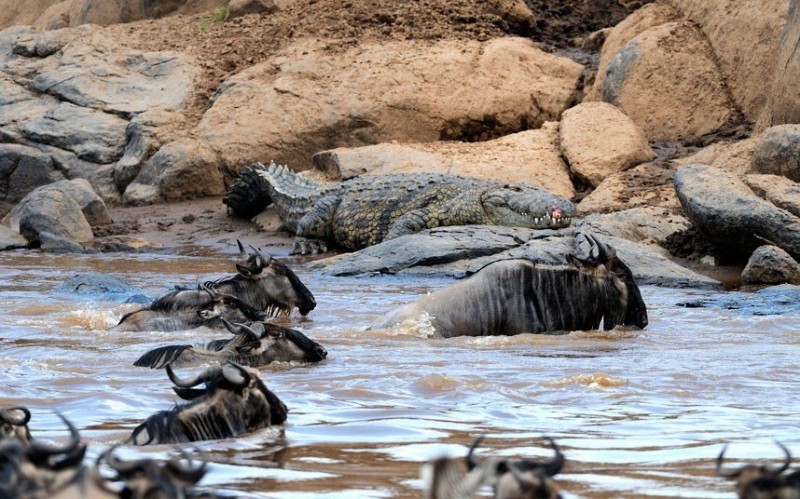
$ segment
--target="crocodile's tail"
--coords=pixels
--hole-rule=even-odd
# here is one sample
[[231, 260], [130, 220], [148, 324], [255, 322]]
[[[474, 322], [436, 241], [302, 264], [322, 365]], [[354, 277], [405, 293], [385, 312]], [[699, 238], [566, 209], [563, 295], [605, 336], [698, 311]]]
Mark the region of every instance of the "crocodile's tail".
[[280, 218], [290, 231], [295, 232], [299, 221], [315, 204], [319, 198], [340, 189], [340, 183], [327, 184], [317, 182], [295, 172], [286, 166], [270, 162], [269, 166], [260, 165], [256, 171], [266, 186], [270, 197]]
[[265, 209], [272, 201], [268, 189], [265, 179], [257, 173], [265, 168], [260, 162], [256, 164], [243, 168], [238, 179], [230, 188], [223, 199], [223, 203], [228, 206], [228, 213], [243, 218], [251, 218]]

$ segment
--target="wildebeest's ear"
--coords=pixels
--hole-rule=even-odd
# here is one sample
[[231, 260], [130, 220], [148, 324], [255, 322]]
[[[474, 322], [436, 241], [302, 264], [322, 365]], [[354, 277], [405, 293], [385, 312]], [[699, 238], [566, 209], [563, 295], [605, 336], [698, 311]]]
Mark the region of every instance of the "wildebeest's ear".
[[236, 268], [239, 273], [245, 277], [252, 277], [257, 274], [255, 273], [254, 273], [251, 269], [246, 266], [239, 264], [235, 264]]
[[173, 389], [178, 396], [183, 399], [189, 401], [193, 400], [201, 396], [206, 394], [206, 390], [204, 389], [183, 388], [177, 387], [173, 387]]

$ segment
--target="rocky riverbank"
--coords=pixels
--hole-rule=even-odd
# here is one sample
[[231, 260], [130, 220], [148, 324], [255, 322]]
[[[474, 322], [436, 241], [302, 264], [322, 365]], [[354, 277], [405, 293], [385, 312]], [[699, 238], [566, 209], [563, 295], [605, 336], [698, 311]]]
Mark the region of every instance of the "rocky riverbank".
[[329, 273], [420, 272], [464, 276], [492, 259], [522, 256], [557, 262], [570, 247], [576, 230], [591, 231], [611, 240], [642, 281], [673, 286], [721, 286], [712, 274], [733, 285], [728, 269], [742, 269], [745, 284], [797, 282], [800, 239], [800, 99], [786, 90], [800, 75], [800, 57], [793, 50], [799, 36], [796, 0], [735, 2], [731, 0], [569, 1], [558, 7], [534, 0], [377, 2], [366, 3], [331, 0], [181, 0], [105, 5], [73, 0], [15, 3], [3, 0], [0, 41], [0, 212], [4, 217], [0, 248], [36, 247], [48, 251], [167, 251], [200, 246], [220, 248], [238, 237], [285, 239], [273, 220], [250, 222], [228, 217], [220, 199], [245, 165], [272, 160], [330, 181], [391, 172], [434, 171], [533, 183], [576, 203], [581, 217], [570, 229], [551, 234], [487, 227], [437, 229], [319, 263]]

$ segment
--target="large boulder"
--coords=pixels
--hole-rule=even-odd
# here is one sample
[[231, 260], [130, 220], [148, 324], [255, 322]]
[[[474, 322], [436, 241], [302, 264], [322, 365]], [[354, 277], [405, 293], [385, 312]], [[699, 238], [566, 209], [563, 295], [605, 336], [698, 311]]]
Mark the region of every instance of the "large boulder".
[[650, 147], [642, 129], [615, 106], [604, 102], [587, 102], [571, 108], [563, 113], [559, 135], [561, 148], [573, 173], [595, 187], [611, 174], [627, 170], [639, 164], [655, 159], [656, 155]]
[[674, 163], [679, 166], [687, 166], [691, 164], [698, 163], [720, 168], [737, 175], [743, 175], [751, 170], [751, 165], [754, 151], [758, 142], [757, 136], [742, 140], [725, 140], [714, 143], [688, 156], [676, 159]]
[[775, 284], [790, 283], [796, 280], [800, 273], [800, 267], [796, 261], [785, 251], [774, 246], [765, 245], [757, 248], [751, 256], [742, 272], [742, 282], [749, 284]]
[[751, 174], [743, 176], [743, 181], [760, 197], [785, 210], [800, 218], [800, 183], [794, 182], [782, 176], [770, 175]]
[[71, 242], [75, 244], [90, 241], [93, 237], [93, 232], [81, 209], [80, 205], [71, 197], [63, 191], [43, 186], [31, 192], [3, 219], [3, 223], [13, 230], [18, 232], [33, 246], [39, 246], [52, 242], [59, 241], [58, 246], [63, 246], [62, 242]]
[[28, 241], [17, 232], [10, 229], [4, 225], [0, 225], [0, 250], [7, 250], [27, 247]]
[[[40, 186], [64, 179], [64, 174], [56, 168], [51, 156], [33, 148], [14, 144], [0, 144], [0, 201], [9, 209], [31, 191]], [[0, 213], [4, 215], [8, 210], [3, 208]]]
[[72, 180], [64, 180], [53, 183], [47, 186], [46, 191], [60, 191], [72, 198], [80, 207], [88, 223], [92, 226], [108, 225], [112, 223], [112, 219], [104, 201], [93, 189], [90, 183], [84, 179], [74, 179]]
[[752, 164], [751, 173], [781, 175], [796, 182], [800, 182], [800, 125], [792, 124], [790, 125], [780, 125], [769, 128], [759, 138], [752, 157]]
[[617, 105], [643, 129], [650, 140], [665, 141], [700, 137], [717, 131], [737, 118], [736, 110], [728, 96], [723, 79], [716, 65], [714, 54], [701, 32], [687, 20], [658, 25], [638, 34], [617, 51], [607, 66], [602, 80], [600, 96], [604, 101]]
[[224, 177], [218, 166], [218, 158], [210, 148], [199, 142], [190, 140], [182, 140], [169, 143], [161, 148], [145, 163], [136, 179], [127, 186], [123, 198], [126, 203], [137, 204], [147, 204], [163, 201], [174, 201], [207, 196], [219, 196], [225, 193]]
[[667, 3], [655, 2], [644, 6], [631, 14], [612, 28], [607, 31], [600, 55], [597, 73], [592, 87], [587, 94], [587, 100], [601, 100], [606, 70], [613, 59], [622, 48], [636, 36], [654, 27], [677, 20], [681, 17], [678, 12]]
[[800, 218], [758, 197], [735, 175], [724, 170], [700, 164], [693, 164], [680, 169], [675, 173], [675, 187], [686, 215], [697, 229], [718, 246], [720, 251], [731, 256], [746, 257], [757, 247], [767, 241], [783, 249], [795, 258], [800, 257]]
[[318, 153], [313, 156], [315, 167], [333, 179], [343, 179], [362, 174], [374, 174], [420, 172], [433, 172], [496, 179], [511, 183], [524, 182], [545, 188], [556, 195], [568, 199], [572, 198], [575, 193], [568, 168], [562, 159], [558, 143], [558, 123], [548, 122], [539, 129], [520, 132], [489, 141], [469, 143], [454, 141], [407, 144], [381, 144], [352, 148], [339, 148]]
[[329, 53], [321, 43], [308, 40], [296, 42], [271, 59], [237, 74], [222, 85], [212, 107], [205, 114], [198, 128], [199, 134], [220, 156], [234, 176], [243, 165], [268, 158], [300, 170], [310, 167], [312, 155], [318, 151], [345, 146], [357, 146], [396, 141], [401, 143], [446, 140], [488, 139], [539, 126], [548, 121], [556, 121], [575, 99], [582, 68], [577, 62], [541, 51], [529, 40], [518, 38], [500, 38], [484, 42], [453, 40], [435, 42], [412, 40], [399, 42], [363, 43], [342, 53]]
[[780, 44], [779, 60], [777, 65], [779, 72], [785, 67], [781, 61], [781, 54], [787, 58], [796, 45], [797, 37], [793, 41], [781, 38], [781, 33], [786, 20], [789, 0], [669, 0], [690, 21], [697, 25], [713, 50], [716, 61], [734, 101], [747, 120], [753, 122], [757, 120], [767, 102], [767, 96], [772, 94], [779, 99], [774, 103], [779, 106], [785, 106], [784, 96], [796, 91], [796, 82], [800, 73], [794, 72], [792, 79], [785, 79], [785, 92], [770, 92], [770, 85], [776, 69], [776, 53]]
[[687, 230], [692, 224], [684, 217], [673, 213], [668, 209], [649, 206], [632, 208], [626, 210], [602, 214], [597, 213], [590, 215], [575, 223], [576, 230], [590, 232], [604, 236], [610, 236], [620, 238], [639, 243], [655, 245], [664, 245], [669, 237], [677, 232]]

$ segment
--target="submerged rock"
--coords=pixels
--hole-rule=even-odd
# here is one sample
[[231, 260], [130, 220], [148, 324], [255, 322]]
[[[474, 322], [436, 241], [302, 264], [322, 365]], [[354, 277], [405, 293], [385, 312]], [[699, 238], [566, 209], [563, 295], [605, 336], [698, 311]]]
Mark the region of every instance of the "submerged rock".
[[97, 300], [124, 303], [134, 303], [149, 304], [153, 300], [139, 290], [120, 277], [103, 273], [88, 272], [75, 274], [67, 278], [63, 283], [53, 290], [56, 293], [77, 295], [83, 298], [89, 298]]

